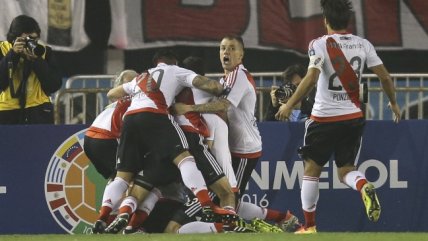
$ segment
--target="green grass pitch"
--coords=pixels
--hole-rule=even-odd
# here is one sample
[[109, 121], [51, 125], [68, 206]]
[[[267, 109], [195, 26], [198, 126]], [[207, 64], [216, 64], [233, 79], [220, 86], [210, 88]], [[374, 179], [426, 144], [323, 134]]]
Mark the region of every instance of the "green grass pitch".
[[124, 235], [110, 235], [106, 234], [100, 235], [70, 235], [66, 234], [62, 235], [0, 235], [0, 241], [114, 241], [118, 240], [135, 241], [212, 241], [234, 241], [239, 240], [244, 241], [302, 241], [306, 240], [323, 241], [409, 241], [419, 241], [428, 240], [428, 233], [409, 233], [405, 232], [399, 233], [353, 233], [339, 232], [337, 233], [321, 233], [306, 235], [295, 235], [290, 233], [278, 234], [263, 233], [253, 234], [238, 233], [218, 234], [183, 234], [179, 235], [175, 234], [149, 234], [129, 235], [125, 237]]

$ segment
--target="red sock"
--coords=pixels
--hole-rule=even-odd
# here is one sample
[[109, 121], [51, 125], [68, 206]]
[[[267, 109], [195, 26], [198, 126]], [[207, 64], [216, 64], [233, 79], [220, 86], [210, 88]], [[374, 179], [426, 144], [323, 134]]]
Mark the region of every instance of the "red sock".
[[219, 231], [219, 233], [222, 232], [223, 232], [223, 223], [214, 223], [214, 225], [218, 233]]
[[144, 222], [147, 219], [148, 215], [145, 211], [137, 209], [135, 213], [132, 216], [129, 222], [128, 226], [132, 226], [133, 228], [137, 228], [141, 226]]
[[305, 227], [310, 227], [315, 226], [315, 211], [311, 212], [302, 211], [304, 212], [305, 223]]
[[212, 200], [210, 198], [208, 194], [208, 190], [202, 190], [197, 193], [196, 192], [196, 196], [201, 204], [202, 207], [211, 206], [213, 206]]
[[100, 213], [98, 219], [107, 222], [109, 218], [110, 214], [112, 210], [113, 209], [107, 206], [102, 206], [100, 210]]
[[356, 187], [358, 191], [361, 191], [362, 187], [367, 183], [367, 180], [365, 179], [361, 179], [356, 183]]
[[285, 219], [287, 213], [282, 213], [282, 212], [270, 209], [265, 209], [267, 210], [267, 214], [265, 219], [269, 221], [272, 221], [279, 222]]
[[106, 223], [109, 224], [114, 221], [117, 216], [116, 214], [112, 215], [109, 215], [108, 219], [107, 219]]

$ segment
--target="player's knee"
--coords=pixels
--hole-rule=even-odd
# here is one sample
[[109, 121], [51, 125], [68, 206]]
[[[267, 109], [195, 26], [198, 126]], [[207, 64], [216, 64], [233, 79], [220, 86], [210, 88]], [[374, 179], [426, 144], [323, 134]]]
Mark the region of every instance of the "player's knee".
[[167, 225], [164, 231], [164, 233], [178, 233], [178, 230], [182, 225], [174, 221], [170, 221]]

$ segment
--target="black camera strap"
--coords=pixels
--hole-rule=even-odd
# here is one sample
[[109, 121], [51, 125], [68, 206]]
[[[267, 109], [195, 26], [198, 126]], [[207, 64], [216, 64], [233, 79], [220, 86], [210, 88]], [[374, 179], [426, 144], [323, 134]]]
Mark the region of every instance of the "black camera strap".
[[17, 88], [15, 88], [13, 78], [13, 74], [14, 70], [13, 67], [13, 63], [12, 61], [8, 61], [8, 76], [10, 93], [12, 98], [18, 98], [19, 100], [19, 104], [21, 109], [24, 109], [26, 104], [27, 86], [27, 80], [29, 76], [31, 69], [31, 68], [27, 60], [24, 60], [24, 65], [22, 78]]

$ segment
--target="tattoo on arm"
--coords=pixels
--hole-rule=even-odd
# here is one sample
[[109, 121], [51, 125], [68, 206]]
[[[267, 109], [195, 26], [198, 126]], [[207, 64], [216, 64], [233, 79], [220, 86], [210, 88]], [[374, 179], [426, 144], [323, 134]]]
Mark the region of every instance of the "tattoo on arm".
[[223, 86], [217, 81], [213, 80], [203, 76], [198, 75], [193, 79], [192, 84], [197, 88], [217, 96], [221, 94], [223, 90]]
[[221, 99], [203, 104], [195, 105], [192, 107], [192, 111], [198, 112], [201, 113], [215, 113], [223, 111], [227, 111], [228, 107], [229, 107], [230, 103], [227, 99]]

